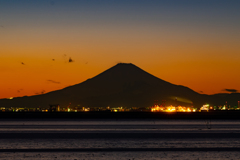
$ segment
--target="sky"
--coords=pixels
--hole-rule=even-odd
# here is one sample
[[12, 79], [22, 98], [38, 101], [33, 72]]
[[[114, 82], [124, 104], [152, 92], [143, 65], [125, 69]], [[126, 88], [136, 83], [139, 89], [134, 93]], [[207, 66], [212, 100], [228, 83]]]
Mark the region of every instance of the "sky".
[[125, 63], [132, 63], [153, 75], [159, 78], [174, 84], [187, 86], [197, 92], [205, 94], [227, 93], [240, 90], [240, 76], [239, 72], [240, 66], [240, 0], [234, 0], [34, 0], [0, 0], [0, 87], [0, 98], [27, 96], [45, 93], [79, 83], [93, 77], [120, 62]]

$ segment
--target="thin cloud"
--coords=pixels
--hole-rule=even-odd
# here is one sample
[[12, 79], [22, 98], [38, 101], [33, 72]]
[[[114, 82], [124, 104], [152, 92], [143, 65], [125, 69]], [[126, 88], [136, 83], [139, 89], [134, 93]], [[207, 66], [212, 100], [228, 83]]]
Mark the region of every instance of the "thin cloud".
[[223, 91], [226, 91], [232, 93], [237, 93], [239, 91], [235, 89], [223, 89]]
[[19, 93], [24, 89], [20, 89], [16, 91], [18, 92]]
[[34, 94], [38, 95], [46, 93], [45, 92], [45, 90], [40, 91], [42, 92], [37, 92]]
[[46, 80], [49, 82], [57, 84], [59, 84], [61, 83], [53, 80]]
[[72, 58], [70, 56], [68, 63], [69, 61], [69, 63], [74, 62]]

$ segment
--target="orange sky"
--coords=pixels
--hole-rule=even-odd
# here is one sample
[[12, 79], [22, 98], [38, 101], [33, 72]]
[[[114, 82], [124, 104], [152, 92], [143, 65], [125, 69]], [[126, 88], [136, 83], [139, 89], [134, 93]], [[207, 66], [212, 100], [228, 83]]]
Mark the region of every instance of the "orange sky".
[[[197, 92], [207, 94], [220, 93], [224, 89], [233, 89], [240, 90], [240, 77], [238, 73], [240, 57], [240, 35], [239, 10], [235, 9], [236, 4], [228, 4], [231, 8], [223, 8], [227, 5], [218, 5], [214, 8], [209, 7], [205, 1], [201, 1], [203, 6], [195, 4], [181, 4], [181, 6], [166, 3], [164, 9], [160, 10], [155, 1], [151, 3], [139, 4], [140, 9], [128, 7], [132, 5], [136, 6], [135, 1], [131, 4], [123, 0], [121, 5], [113, 3], [111, 7], [103, 5], [98, 11], [93, 4], [83, 4], [89, 7], [78, 10], [78, 5], [65, 2], [56, 2], [54, 6], [45, 5], [45, 1], [38, 1], [39, 5], [25, 3], [17, 6], [13, 11], [12, 4], [0, 4], [0, 15], [3, 15], [3, 19], [0, 23], [0, 71], [1, 75], [0, 88], [0, 98], [14, 97], [44, 93], [79, 83], [93, 77], [120, 62], [132, 63], [146, 71], [170, 83], [187, 86]], [[73, 59], [73, 63], [68, 63], [69, 56]], [[31, 5], [32, 9], [26, 8]]]

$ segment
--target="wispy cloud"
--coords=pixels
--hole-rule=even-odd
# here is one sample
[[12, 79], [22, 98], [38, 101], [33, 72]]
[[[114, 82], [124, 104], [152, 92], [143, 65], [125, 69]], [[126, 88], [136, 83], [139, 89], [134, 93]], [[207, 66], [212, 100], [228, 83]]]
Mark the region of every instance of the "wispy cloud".
[[34, 94], [36, 94], [37, 95], [46, 93], [45, 92], [45, 90], [43, 90]]
[[46, 80], [49, 82], [57, 84], [59, 84], [61, 83], [53, 80]]
[[226, 91], [232, 93], [237, 93], [239, 91], [235, 89], [223, 89], [223, 91]]
[[70, 56], [68, 63], [69, 61], [69, 63], [74, 62], [72, 58]]
[[24, 89], [20, 89], [16, 91], [18, 92], [19, 93]]

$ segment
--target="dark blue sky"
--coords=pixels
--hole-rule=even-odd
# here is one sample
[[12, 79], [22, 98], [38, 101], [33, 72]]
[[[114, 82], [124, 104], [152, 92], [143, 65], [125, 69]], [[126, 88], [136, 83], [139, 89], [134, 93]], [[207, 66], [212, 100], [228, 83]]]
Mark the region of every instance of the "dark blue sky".
[[[240, 58], [240, 0], [234, 0], [54, 0], [0, 0], [0, 58], [4, 60], [0, 65], [2, 76], [9, 77], [0, 86], [4, 91], [4, 95], [0, 95], [0, 97], [28, 95], [38, 92], [60, 89], [66, 86], [82, 82], [109, 68], [119, 62], [133, 63], [160, 78], [175, 84], [185, 85], [196, 91], [211, 94], [221, 92], [225, 88], [240, 90], [240, 77], [236, 72]], [[62, 82], [57, 85], [45, 84], [46, 79]], [[75, 62], [70, 65], [65, 63], [70, 56]], [[26, 65], [24, 69], [18, 66], [24, 61]], [[27, 78], [29, 74], [33, 75], [31, 81]], [[48, 60], [56, 59], [54, 65]], [[25, 88], [21, 93], [15, 91]], [[18, 88], [12, 91], [7, 88]], [[19, 79], [17, 84], [14, 79]], [[232, 77], [226, 79], [222, 77]]]

